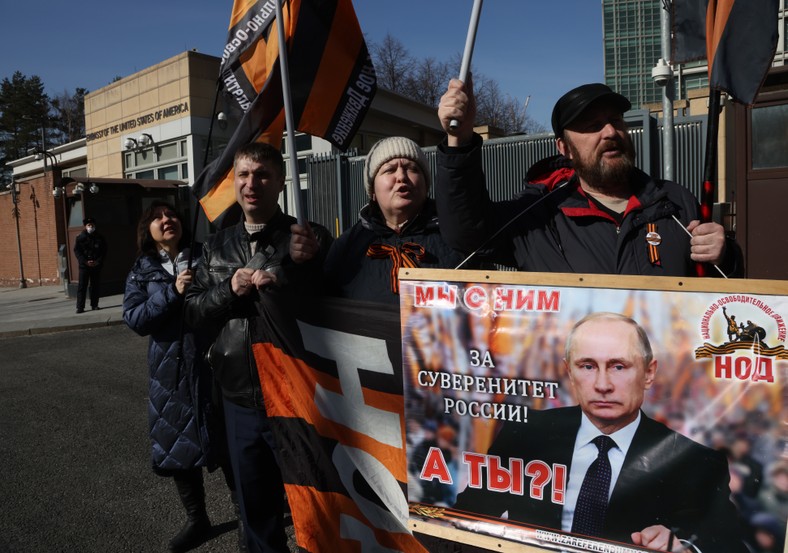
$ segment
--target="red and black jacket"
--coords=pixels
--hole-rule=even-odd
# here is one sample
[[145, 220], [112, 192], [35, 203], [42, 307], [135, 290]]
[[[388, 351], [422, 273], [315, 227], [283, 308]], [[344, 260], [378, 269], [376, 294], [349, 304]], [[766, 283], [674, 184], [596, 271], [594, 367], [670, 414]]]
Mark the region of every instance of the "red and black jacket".
[[[633, 174], [633, 194], [620, 221], [583, 193], [578, 180], [565, 159], [558, 156], [539, 162], [530, 169], [523, 190], [512, 200], [494, 202], [489, 199], [481, 164], [481, 138], [475, 135], [473, 142], [466, 147], [450, 148], [444, 143], [439, 146], [436, 180], [436, 198], [443, 237], [451, 246], [467, 253], [480, 249], [479, 255], [485, 259], [527, 271], [575, 273], [669, 276], [695, 276], [697, 266], [690, 258], [690, 239], [683, 227], [699, 217], [699, 203], [689, 190], [673, 182], [654, 179], [638, 169]], [[733, 276], [741, 273], [737, 246], [730, 240], [721, 270]]]

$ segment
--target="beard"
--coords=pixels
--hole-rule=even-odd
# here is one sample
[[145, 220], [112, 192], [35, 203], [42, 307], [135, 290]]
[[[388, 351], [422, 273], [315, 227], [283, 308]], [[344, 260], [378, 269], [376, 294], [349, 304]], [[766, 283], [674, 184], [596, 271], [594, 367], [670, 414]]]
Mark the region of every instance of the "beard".
[[630, 138], [627, 134], [622, 140], [615, 139], [614, 146], [621, 151], [615, 158], [607, 158], [603, 155], [605, 150], [596, 150], [586, 156], [582, 156], [571, 141], [567, 139], [566, 141], [572, 157], [572, 165], [579, 177], [591, 187], [599, 192], [611, 195], [623, 194], [628, 197], [631, 190], [630, 178], [635, 168], [635, 150]]

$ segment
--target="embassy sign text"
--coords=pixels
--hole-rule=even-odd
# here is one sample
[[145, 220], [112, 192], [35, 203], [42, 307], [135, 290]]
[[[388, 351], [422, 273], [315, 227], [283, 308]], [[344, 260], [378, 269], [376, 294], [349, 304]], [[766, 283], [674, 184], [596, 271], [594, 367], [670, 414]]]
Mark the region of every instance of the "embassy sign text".
[[127, 120], [115, 125], [113, 125], [91, 132], [86, 135], [87, 142], [105, 138], [110, 136], [127, 132], [140, 127], [148, 125], [176, 116], [189, 112], [188, 102], [181, 102], [162, 109]]

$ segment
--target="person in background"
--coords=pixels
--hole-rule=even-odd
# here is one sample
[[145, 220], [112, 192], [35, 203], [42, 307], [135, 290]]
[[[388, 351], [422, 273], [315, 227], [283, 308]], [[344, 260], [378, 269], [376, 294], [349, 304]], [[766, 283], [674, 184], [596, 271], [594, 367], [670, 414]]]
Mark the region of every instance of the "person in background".
[[[727, 238], [721, 224], [699, 222], [699, 203], [689, 190], [674, 182], [653, 178], [635, 166], [635, 152], [623, 114], [631, 108], [629, 100], [600, 83], [585, 84], [569, 91], [558, 100], [551, 115], [558, 155], [541, 161], [529, 169], [523, 189], [513, 200], [494, 202], [489, 197], [482, 168], [482, 138], [473, 131], [476, 110], [472, 84], [453, 79], [441, 99], [438, 114], [448, 139], [438, 146], [436, 181], [436, 195], [443, 234], [450, 245], [466, 253], [478, 251], [481, 257], [525, 271], [662, 276], [697, 276], [697, 263], [715, 264], [726, 276], [743, 276], [741, 253], [734, 241]], [[451, 126], [451, 120], [459, 121], [458, 127]], [[709, 274], [719, 276], [715, 269]]]
[[143, 213], [137, 227], [137, 239], [139, 254], [127, 278], [123, 303], [123, 318], [130, 329], [143, 336], [150, 336], [148, 352], [149, 372], [149, 392], [148, 413], [152, 468], [156, 474], [172, 478], [187, 515], [187, 523], [169, 542], [169, 550], [175, 552], [186, 551], [204, 542], [211, 534], [211, 524], [207, 513], [203, 480], [203, 467], [213, 468], [208, 433], [208, 419], [212, 414], [211, 398], [212, 376], [204, 363], [200, 362], [201, 352], [195, 333], [183, 326], [184, 295], [192, 282], [194, 270], [186, 268], [188, 238], [183, 230], [181, 217], [170, 203], [155, 200]]
[[284, 526], [285, 497], [283, 480], [276, 453], [276, 445], [265, 408], [264, 399], [251, 341], [255, 320], [266, 314], [268, 309], [288, 306], [295, 298], [318, 293], [321, 281], [323, 260], [331, 240], [329, 232], [318, 225], [299, 225], [295, 218], [284, 214], [277, 201], [285, 185], [284, 163], [280, 151], [265, 143], [253, 143], [237, 149], [234, 160], [234, 184], [236, 199], [244, 215], [243, 220], [214, 234], [205, 242], [203, 263], [199, 266], [187, 295], [186, 311], [187, 321], [194, 327], [210, 327], [216, 338], [209, 350], [208, 359], [222, 391], [228, 446], [245, 533], [245, 543], [251, 553], [289, 553]]
[[439, 268], [455, 268], [462, 260], [462, 256], [444, 241], [440, 231], [434, 201], [428, 197], [429, 183], [429, 168], [425, 155], [416, 143], [406, 137], [390, 137], [378, 141], [370, 150], [365, 161], [364, 175], [369, 202], [360, 212], [359, 220], [333, 243], [326, 260], [325, 269], [330, 293], [347, 298], [382, 303], [399, 304], [398, 269], [410, 267]]
[[755, 553], [784, 553], [785, 549], [785, 519], [781, 520], [776, 516], [767, 512], [760, 512], [753, 515], [750, 521], [753, 531], [753, 549]]
[[772, 465], [768, 471], [769, 477], [767, 484], [761, 491], [759, 495], [759, 500], [765, 510], [775, 515], [783, 521], [788, 520], [788, 460], [781, 459]]
[[730, 446], [730, 450], [731, 460], [744, 468], [744, 479], [742, 493], [751, 498], [756, 499], [760, 491], [764, 477], [763, 465], [752, 456], [752, 446], [751, 439], [745, 432], [736, 434]]
[[105, 256], [107, 252], [107, 245], [105, 239], [96, 229], [95, 219], [88, 217], [83, 220], [84, 229], [75, 239], [74, 252], [79, 264], [79, 277], [77, 295], [76, 313], [84, 313], [87, 293], [90, 288], [90, 305], [92, 310], [99, 310], [100, 276]]

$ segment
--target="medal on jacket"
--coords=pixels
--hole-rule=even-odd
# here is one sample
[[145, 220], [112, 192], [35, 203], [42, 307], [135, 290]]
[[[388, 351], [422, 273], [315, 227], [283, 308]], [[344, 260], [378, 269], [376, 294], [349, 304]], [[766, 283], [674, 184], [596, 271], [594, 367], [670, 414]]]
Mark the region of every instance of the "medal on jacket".
[[661, 244], [662, 238], [657, 231], [657, 227], [655, 223], [648, 223], [647, 228], [646, 241], [648, 250], [649, 260], [652, 265], [661, 266], [661, 264], [658, 247]]

